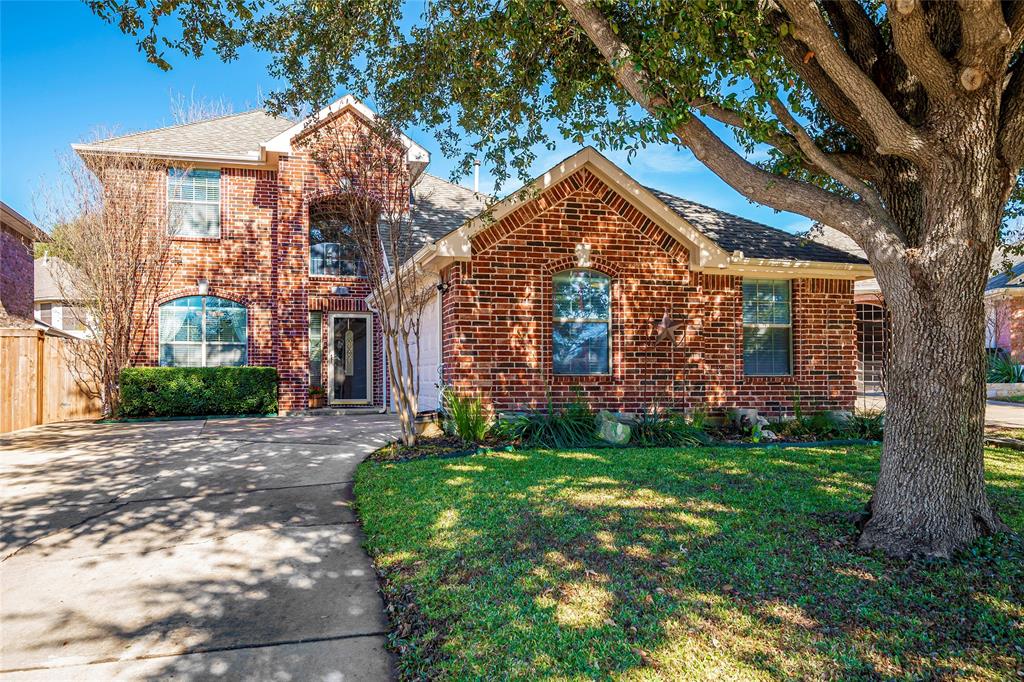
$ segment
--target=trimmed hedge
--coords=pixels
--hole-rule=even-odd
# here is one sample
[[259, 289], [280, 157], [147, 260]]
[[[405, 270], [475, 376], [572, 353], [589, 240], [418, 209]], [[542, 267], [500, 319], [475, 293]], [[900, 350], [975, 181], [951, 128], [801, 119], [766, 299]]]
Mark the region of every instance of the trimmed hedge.
[[121, 402], [118, 417], [145, 417], [272, 414], [277, 412], [277, 372], [274, 367], [134, 367], [123, 369], [120, 378]]

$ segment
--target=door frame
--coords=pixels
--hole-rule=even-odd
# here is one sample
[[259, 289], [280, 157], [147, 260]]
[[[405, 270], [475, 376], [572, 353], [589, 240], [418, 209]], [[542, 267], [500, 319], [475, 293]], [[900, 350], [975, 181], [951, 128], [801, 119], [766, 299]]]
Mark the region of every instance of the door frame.
[[[374, 336], [373, 313], [349, 312], [326, 312], [325, 316], [328, 323], [328, 380], [327, 391], [328, 405], [368, 405], [373, 403], [374, 379]], [[367, 342], [366, 347], [366, 380], [367, 394], [365, 399], [333, 399], [334, 365], [336, 358], [334, 332], [335, 325], [334, 320], [338, 318], [364, 319], [366, 323]]]

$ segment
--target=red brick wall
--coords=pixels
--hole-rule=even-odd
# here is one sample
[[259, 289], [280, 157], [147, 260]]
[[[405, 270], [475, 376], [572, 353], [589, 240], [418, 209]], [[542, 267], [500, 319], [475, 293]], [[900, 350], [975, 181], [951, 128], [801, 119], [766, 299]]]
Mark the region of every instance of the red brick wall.
[[17, 327], [30, 326], [33, 320], [34, 290], [34, 264], [31, 241], [4, 224], [0, 230], [0, 327], [11, 326]]
[[[279, 405], [285, 411], [304, 409], [308, 405], [309, 365], [308, 313], [312, 310], [324, 312], [323, 343], [327, 352], [327, 313], [347, 311], [366, 312], [365, 296], [370, 292], [365, 280], [351, 277], [309, 276], [309, 207], [312, 202], [333, 195], [335, 186], [322, 174], [306, 149], [299, 148], [292, 155], [280, 157], [277, 171], [221, 167], [221, 233], [219, 238], [175, 238], [173, 245], [174, 277], [159, 303], [197, 293], [197, 279], [209, 281], [209, 293], [245, 304], [248, 314], [248, 364], [276, 366], [279, 373]], [[381, 405], [385, 399], [383, 358], [379, 323], [374, 325], [375, 364], [373, 368], [374, 404]], [[159, 361], [157, 317], [154, 310], [138, 364], [154, 365]], [[153, 191], [160, 207], [155, 222], [166, 230], [166, 171], [154, 172]], [[358, 124], [350, 113], [330, 124], [350, 127]], [[347, 286], [350, 294], [343, 296], [332, 293], [336, 286]], [[325, 382], [327, 362], [323, 362]]]
[[[806, 408], [852, 408], [855, 397], [855, 348], [852, 282], [829, 280], [795, 280], [793, 287], [794, 374], [790, 377], [744, 377], [742, 367], [741, 279], [689, 271], [686, 249], [588, 171], [580, 171], [473, 238], [473, 262], [454, 264], [443, 275], [450, 285], [443, 302], [443, 351], [446, 380], [460, 389], [483, 394], [500, 410], [542, 406], [549, 395], [561, 404], [580, 393], [595, 407], [637, 412], [652, 404], [673, 408], [751, 406], [772, 414], [791, 411], [792, 395], [797, 389]], [[552, 274], [575, 266], [574, 249], [581, 241], [592, 245], [592, 267], [612, 277], [611, 375], [605, 376], [559, 376], [551, 372]], [[681, 347], [653, 343], [655, 325], [666, 311], [687, 323], [678, 331]]]

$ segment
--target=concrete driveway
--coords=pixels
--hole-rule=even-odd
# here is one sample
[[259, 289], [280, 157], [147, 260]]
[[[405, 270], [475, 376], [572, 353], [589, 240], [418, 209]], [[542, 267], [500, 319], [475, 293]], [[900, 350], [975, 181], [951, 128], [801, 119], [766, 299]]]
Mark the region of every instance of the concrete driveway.
[[141, 423], [117, 425], [77, 424], [51, 425], [0, 436], [0, 498], [3, 504], [0, 576], [0, 667], [3, 679], [64, 680], [158, 679], [385, 680], [392, 677], [392, 662], [384, 647], [387, 626], [373, 573], [351, 506], [351, 483], [357, 462], [396, 433], [394, 419], [377, 415], [334, 416]]

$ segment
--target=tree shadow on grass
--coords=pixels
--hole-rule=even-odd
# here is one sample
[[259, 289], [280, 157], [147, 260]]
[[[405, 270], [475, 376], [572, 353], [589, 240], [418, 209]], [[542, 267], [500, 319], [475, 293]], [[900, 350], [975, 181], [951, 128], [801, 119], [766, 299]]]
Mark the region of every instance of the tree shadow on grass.
[[[664, 678], [922, 678], [958, 675], [999, 678], [1013, 676], [1021, 664], [1024, 547], [1017, 535], [981, 540], [971, 555], [946, 563], [895, 561], [856, 552], [849, 514], [864, 507], [877, 471], [877, 449], [845, 448], [837, 450], [722, 450], [499, 453], [453, 462], [421, 462], [389, 466], [363, 465], [356, 488], [372, 554], [391, 587], [410, 585], [425, 616], [444, 637], [440, 643], [421, 633], [400, 644], [408, 651], [399, 663], [408, 675], [440, 672], [453, 678], [630, 677], [640, 674]], [[1018, 456], [996, 453], [990, 462], [993, 502], [1006, 518], [1019, 520], [1024, 466]]]

